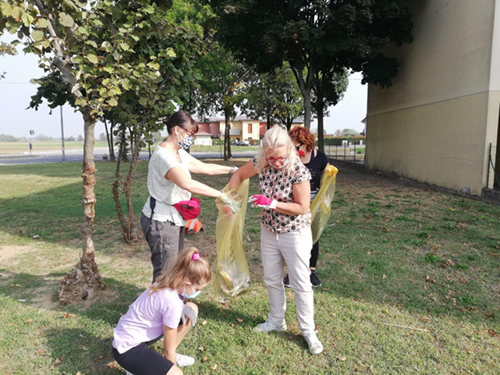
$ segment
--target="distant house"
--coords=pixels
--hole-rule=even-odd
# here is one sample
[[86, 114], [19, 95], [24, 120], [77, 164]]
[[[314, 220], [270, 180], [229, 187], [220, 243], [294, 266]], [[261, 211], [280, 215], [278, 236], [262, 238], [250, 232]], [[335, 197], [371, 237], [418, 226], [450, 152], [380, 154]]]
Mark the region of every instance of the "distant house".
[[[267, 120], [256, 120], [242, 116], [238, 116], [229, 122], [230, 128], [230, 137], [232, 141], [238, 141], [249, 142], [252, 140], [259, 140], [264, 134], [267, 129]], [[197, 134], [202, 133], [209, 133], [214, 138], [224, 138], [225, 132], [225, 118], [209, 118], [206, 122], [199, 121], [198, 124], [199, 130]], [[292, 126], [303, 126], [303, 119], [296, 119]]]
[[194, 144], [197, 145], [206, 145], [211, 146], [212, 144], [212, 137], [211, 133], [201, 131], [198, 131], [195, 135]]

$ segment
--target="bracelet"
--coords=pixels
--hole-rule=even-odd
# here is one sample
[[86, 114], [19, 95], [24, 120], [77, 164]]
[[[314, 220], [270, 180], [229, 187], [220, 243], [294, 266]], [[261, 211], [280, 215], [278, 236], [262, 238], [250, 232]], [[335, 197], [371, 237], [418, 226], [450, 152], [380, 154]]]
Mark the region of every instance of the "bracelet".
[[229, 173], [232, 174], [238, 169], [237, 167], [233, 165], [233, 166], [230, 167], [230, 169]]

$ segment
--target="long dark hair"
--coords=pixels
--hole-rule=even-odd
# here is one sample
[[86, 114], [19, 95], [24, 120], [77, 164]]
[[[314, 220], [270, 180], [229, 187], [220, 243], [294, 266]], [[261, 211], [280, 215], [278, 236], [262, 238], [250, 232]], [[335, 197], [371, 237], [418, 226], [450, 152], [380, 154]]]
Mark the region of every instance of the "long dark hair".
[[186, 112], [182, 111], [178, 111], [167, 117], [163, 121], [167, 128], [168, 134], [172, 134], [173, 128], [177, 126], [182, 128], [191, 132], [198, 132], [198, 125], [196, 121], [191, 117], [191, 115]]

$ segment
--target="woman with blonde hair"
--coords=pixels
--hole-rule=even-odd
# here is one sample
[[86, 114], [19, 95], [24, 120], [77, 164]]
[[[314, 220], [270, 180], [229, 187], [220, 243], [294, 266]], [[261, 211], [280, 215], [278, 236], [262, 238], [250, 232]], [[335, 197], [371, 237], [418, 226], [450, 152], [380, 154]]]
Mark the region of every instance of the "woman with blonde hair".
[[[198, 308], [196, 304], [186, 301], [197, 297], [201, 290], [207, 286], [211, 279], [211, 270], [207, 261], [201, 258], [197, 248], [191, 247], [180, 252], [173, 262], [167, 272], [162, 273], [160, 277], [130, 305], [126, 314], [121, 317], [114, 331], [113, 350], [114, 359], [126, 370], [127, 375], [139, 375], [143, 374], [160, 375], [178, 375], [183, 373], [179, 367], [193, 365], [195, 361], [192, 357], [177, 354], [176, 349], [191, 327], [195, 326], [198, 313]], [[162, 355], [147, 346], [164, 337], [164, 347]]]
[[291, 286], [295, 293], [296, 307], [300, 329], [311, 354], [320, 354], [324, 348], [315, 333], [313, 290], [309, 279], [310, 273], [309, 266], [310, 250], [312, 246], [310, 203], [310, 173], [300, 161], [295, 148], [285, 129], [277, 125], [265, 133], [262, 147], [257, 156], [238, 169], [231, 178], [229, 188], [237, 187], [242, 181], [258, 174], [261, 194], [254, 194], [249, 200], [253, 207], [262, 208], [261, 235], [261, 253], [264, 272], [264, 282], [266, 283], [271, 310], [266, 321], [253, 329], [260, 332], [282, 331], [287, 329], [285, 320], [286, 300], [283, 280], [285, 263], [292, 281]]

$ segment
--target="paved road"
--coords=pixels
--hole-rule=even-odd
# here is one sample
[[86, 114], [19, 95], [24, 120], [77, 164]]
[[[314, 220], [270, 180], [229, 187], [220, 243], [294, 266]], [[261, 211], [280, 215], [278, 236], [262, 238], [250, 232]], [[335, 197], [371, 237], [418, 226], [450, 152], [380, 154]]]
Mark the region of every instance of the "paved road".
[[[42, 152], [32, 153], [32, 155], [26, 154], [4, 155], [0, 155], [0, 165], [30, 164], [47, 163], [58, 163], [62, 162], [62, 153], [60, 152]], [[65, 153], [65, 162], [83, 162], [83, 150], [67, 150]], [[204, 153], [200, 152], [193, 152], [192, 155], [199, 159], [216, 158], [220, 158], [220, 152], [208, 152]], [[96, 148], [94, 151], [94, 161], [102, 161], [104, 155], [109, 153], [108, 152], [107, 148]], [[246, 152], [239, 152], [233, 153], [233, 158], [249, 158], [254, 156], [258, 152], [254, 151], [250, 151]], [[149, 156], [149, 152], [140, 152], [140, 160], [148, 160]]]

